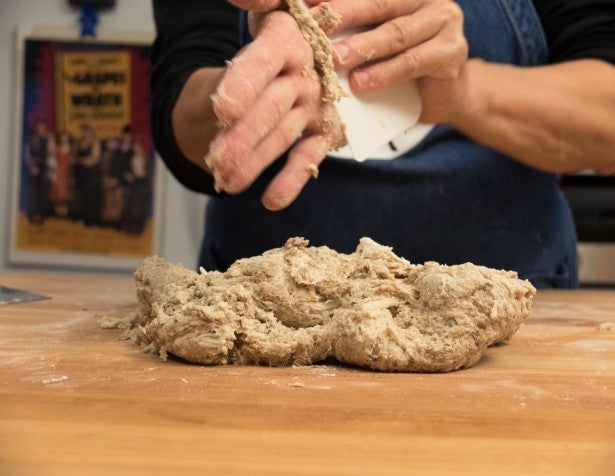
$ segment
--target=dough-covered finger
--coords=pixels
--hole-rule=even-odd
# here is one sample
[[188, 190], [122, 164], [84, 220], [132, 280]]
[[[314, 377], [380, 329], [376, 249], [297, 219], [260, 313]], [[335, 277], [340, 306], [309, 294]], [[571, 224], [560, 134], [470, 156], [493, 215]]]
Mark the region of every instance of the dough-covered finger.
[[229, 193], [240, 193], [252, 184], [257, 177], [273, 162], [287, 151], [298, 138], [308, 122], [308, 115], [301, 107], [290, 111], [276, 127], [245, 159], [240, 167], [236, 167], [230, 175], [224, 176], [214, 168], [217, 185], [223, 190]]
[[[297, 76], [283, 76], [278, 78], [267, 88], [254, 105], [235, 125], [220, 132], [211, 145], [207, 159], [207, 164], [215, 173], [218, 186], [228, 192], [234, 193], [246, 188], [256, 177], [251, 175], [255, 171], [261, 171], [272, 163], [280, 155], [291, 146], [308, 122], [309, 110], [319, 99], [320, 88], [317, 82], [309, 77]], [[290, 139], [280, 140], [281, 130], [283, 135], [289, 128], [293, 129]], [[270, 148], [266, 144], [271, 142], [279, 145]]]
[[283, 72], [288, 73], [292, 72], [299, 73], [313, 63], [313, 55], [311, 50], [304, 40], [294, 20], [286, 12], [274, 12], [267, 15], [257, 37], [236, 56], [229, 64], [226, 72], [212, 98], [215, 113], [223, 126], [230, 126], [243, 117], [246, 110], [250, 108], [271, 82]]
[[281, 210], [291, 204], [297, 197], [305, 185], [310, 179], [318, 176], [318, 167], [331, 147], [329, 138], [321, 134], [314, 134], [300, 140], [290, 152], [285, 166], [276, 176], [266, 190], [262, 198], [263, 205], [270, 210]]

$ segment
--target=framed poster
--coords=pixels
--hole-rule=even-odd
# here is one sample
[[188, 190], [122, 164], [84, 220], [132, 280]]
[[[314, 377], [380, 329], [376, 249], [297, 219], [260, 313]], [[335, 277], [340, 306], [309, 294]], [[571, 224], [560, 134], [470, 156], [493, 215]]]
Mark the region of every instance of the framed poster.
[[162, 225], [159, 211], [163, 191], [150, 129], [150, 98], [149, 89], [151, 36], [115, 33], [101, 34], [95, 39], [80, 39], [76, 32], [22, 28], [17, 35], [17, 85], [16, 110], [17, 123], [13, 162], [14, 171], [9, 260], [13, 263], [101, 269], [134, 269], [139, 260], [158, 251]]

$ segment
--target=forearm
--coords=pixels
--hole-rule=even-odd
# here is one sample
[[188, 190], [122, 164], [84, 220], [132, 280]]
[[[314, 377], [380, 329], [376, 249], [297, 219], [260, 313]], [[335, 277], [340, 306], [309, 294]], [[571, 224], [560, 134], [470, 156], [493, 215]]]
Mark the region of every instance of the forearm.
[[217, 119], [213, 111], [211, 97], [217, 86], [224, 72], [224, 68], [218, 67], [211, 67], [197, 70], [189, 77], [179, 95], [172, 112], [172, 120], [173, 132], [178, 146], [182, 154], [189, 160], [203, 170], [208, 171], [204, 159], [209, 148], [209, 144], [218, 130]]
[[[182, 184], [191, 190], [203, 193], [213, 193], [212, 177], [203, 170], [202, 159], [205, 153], [199, 159], [190, 144], [195, 135], [183, 134], [181, 149], [176, 136], [184, 115], [191, 116], [177, 107], [179, 95], [183, 96], [182, 101], [190, 100], [185, 91], [187, 81], [203, 68], [224, 68], [225, 62], [234, 57], [240, 47], [240, 37], [238, 33], [240, 16], [240, 11], [225, 0], [172, 0], [153, 0], [157, 35], [152, 50], [151, 86], [153, 99], [151, 119], [153, 136], [157, 150], [167, 167]], [[206, 88], [198, 97], [209, 101], [209, 92]], [[195, 103], [193, 116], [198, 110]], [[187, 160], [184, 151], [192, 158]]]
[[467, 65], [468, 87], [464, 106], [458, 109], [451, 121], [451, 125], [473, 139], [508, 155], [525, 164], [542, 170], [559, 173], [576, 171], [589, 168], [604, 174], [615, 173], [615, 67], [597, 60], [583, 60], [538, 67], [526, 68], [507, 65], [487, 63], [480, 60], [470, 60]]

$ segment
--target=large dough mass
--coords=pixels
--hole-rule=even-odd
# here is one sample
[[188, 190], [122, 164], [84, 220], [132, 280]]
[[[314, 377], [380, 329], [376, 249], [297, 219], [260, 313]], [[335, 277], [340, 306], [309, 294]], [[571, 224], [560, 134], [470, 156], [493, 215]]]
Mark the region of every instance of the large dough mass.
[[506, 341], [515, 333], [529, 312], [535, 289], [528, 281], [520, 280], [514, 272], [496, 270], [471, 264], [448, 266], [430, 262], [417, 266], [395, 255], [391, 249], [366, 238], [362, 238], [354, 254], [340, 254], [326, 247], [310, 247], [303, 238], [292, 238], [281, 248], [268, 251], [262, 255], [237, 261], [225, 272], [195, 272], [155, 257], [146, 258], [135, 273], [138, 307], [121, 325], [125, 330], [125, 336], [151, 352], [171, 353], [191, 362], [203, 364], [262, 364], [276, 366], [312, 364], [333, 357], [338, 361], [384, 371], [449, 371], [474, 365], [489, 346]]

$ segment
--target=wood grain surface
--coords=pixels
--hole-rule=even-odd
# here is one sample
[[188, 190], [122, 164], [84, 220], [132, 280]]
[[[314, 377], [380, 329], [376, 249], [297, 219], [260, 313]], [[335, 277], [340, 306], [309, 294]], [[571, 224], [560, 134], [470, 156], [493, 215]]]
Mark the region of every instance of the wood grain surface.
[[123, 315], [135, 305], [134, 288], [131, 276], [22, 273], [0, 273], [0, 284], [49, 295], [50, 300], [0, 306], [0, 475], [235, 475], [239, 474], [296, 475], [326, 474], [345, 475], [615, 475], [615, 330], [600, 329], [602, 323], [615, 321], [615, 291], [539, 291], [531, 315], [508, 345], [491, 348], [474, 368], [446, 374], [385, 374], [329, 364], [310, 367], [282, 368], [226, 366], [210, 367], [190, 365], [177, 360], [162, 361], [119, 339], [119, 331], [101, 329], [97, 322], [101, 315]]

